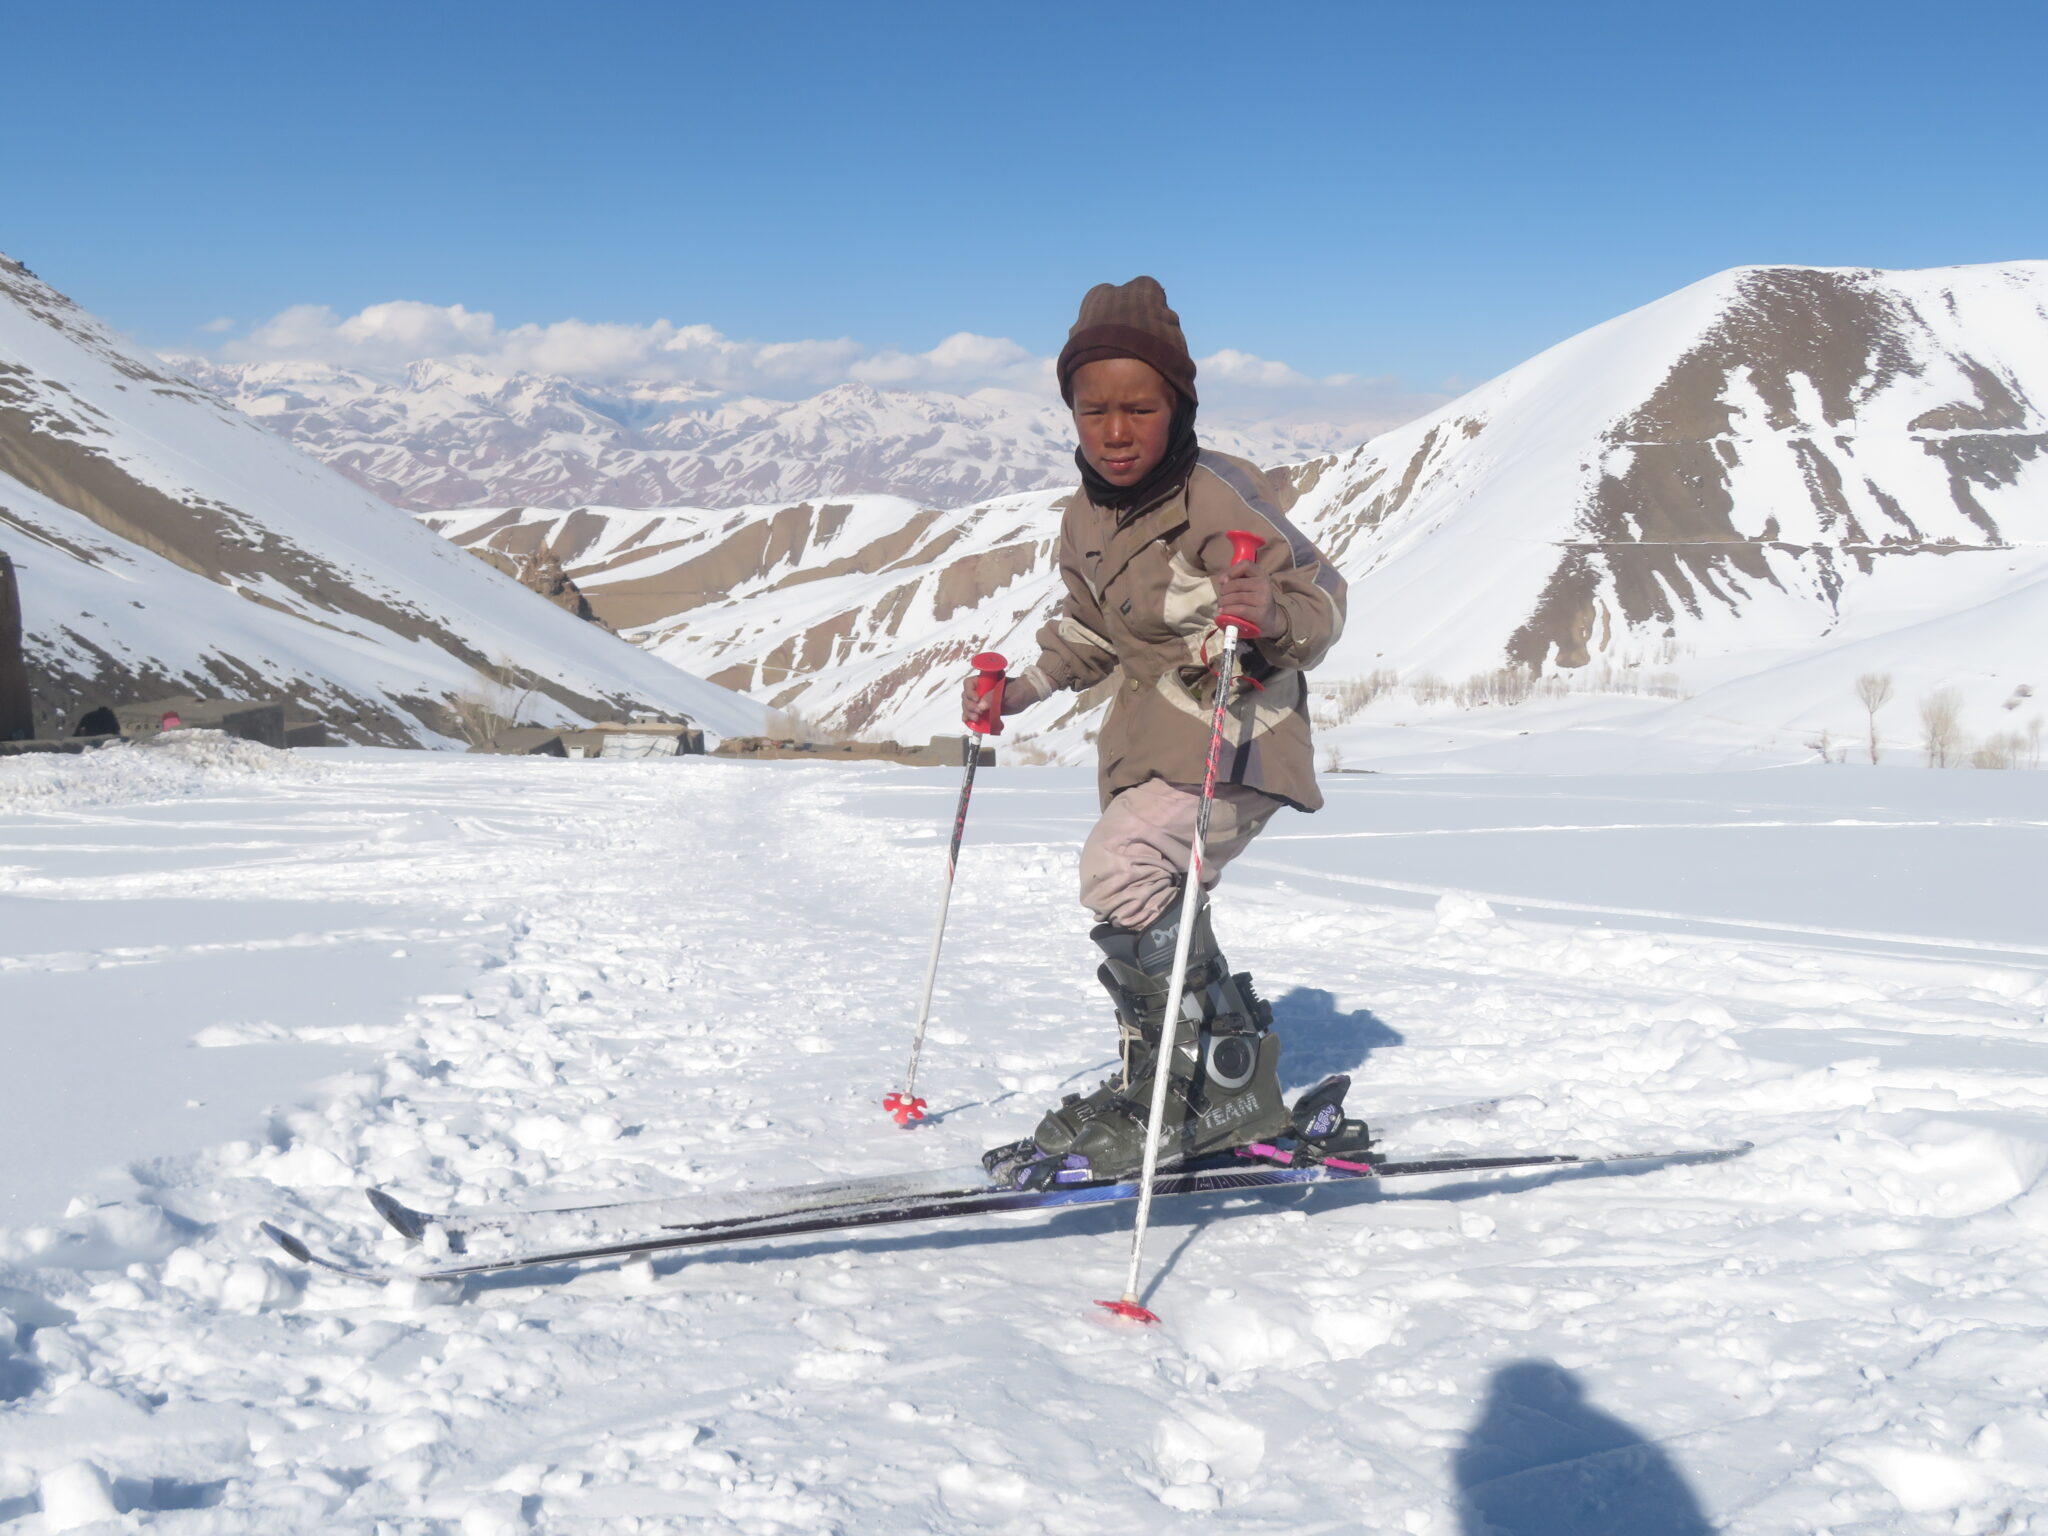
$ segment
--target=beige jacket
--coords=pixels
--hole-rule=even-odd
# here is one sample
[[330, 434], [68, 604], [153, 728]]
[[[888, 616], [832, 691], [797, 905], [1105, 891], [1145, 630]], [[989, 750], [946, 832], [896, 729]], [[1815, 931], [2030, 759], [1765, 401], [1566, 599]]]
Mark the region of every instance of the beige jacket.
[[1267, 539], [1259, 562], [1272, 578], [1282, 623], [1246, 651], [1246, 675], [1262, 686], [1242, 688], [1232, 707], [1217, 781], [1246, 785], [1308, 811], [1323, 805], [1314, 774], [1305, 670], [1317, 664], [1342, 632], [1346, 599], [1345, 580], [1283, 515], [1263, 472], [1243, 460], [1204, 450], [1183, 491], [1125, 523], [1077, 492], [1064, 515], [1058, 558], [1066, 592], [1062, 613], [1040, 631], [1037, 667], [1053, 688], [1087, 689], [1120, 668], [1123, 675], [1099, 737], [1100, 793], [1105, 807], [1117, 792], [1153, 778], [1199, 785], [1204, 775], [1214, 680], [1204, 664], [1204, 640], [1212, 661], [1216, 647], [1214, 574], [1231, 561], [1226, 531], [1246, 529]]

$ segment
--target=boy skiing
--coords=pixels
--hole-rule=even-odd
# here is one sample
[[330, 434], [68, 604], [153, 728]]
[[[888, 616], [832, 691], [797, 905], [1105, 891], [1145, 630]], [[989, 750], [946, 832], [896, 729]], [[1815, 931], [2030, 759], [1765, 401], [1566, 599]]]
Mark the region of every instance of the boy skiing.
[[[1063, 397], [1074, 412], [1082, 486], [1064, 515], [1057, 557], [1066, 592], [1060, 615], [1039, 631], [1040, 656], [985, 699], [975, 678], [963, 690], [964, 719], [984, 722], [992, 701], [1008, 717], [1062, 690], [1082, 691], [1122, 671], [1098, 744], [1103, 814], [1081, 851], [1080, 900], [1098, 919], [1091, 935], [1106, 957], [1097, 974], [1115, 1004], [1123, 1046], [1122, 1074], [1049, 1110], [1031, 1138], [992, 1150], [984, 1161], [1001, 1181], [1021, 1186], [1129, 1175], [1143, 1162], [1147, 1108], [1162, 1043], [1186, 878], [1201, 799], [1221, 614], [1245, 619], [1258, 636], [1244, 645], [1201, 868], [1206, 889], [1284, 804], [1309, 812], [1322, 805], [1314, 774], [1305, 676], [1342, 632], [1346, 589], [1342, 577], [1283, 515], [1263, 473], [1249, 463], [1198, 447], [1194, 363], [1160, 283], [1143, 276], [1089, 291], [1056, 366]], [[1329, 1149], [1363, 1143], [1364, 1126], [1341, 1117], [1341, 1078], [1310, 1092], [1291, 1113], [1280, 1097], [1271, 1013], [1244, 973], [1232, 974], [1213, 937], [1205, 894], [1194, 918], [1181, 1016], [1171, 1036], [1162, 1165], [1295, 1133]], [[1255, 560], [1232, 564], [1231, 531], [1264, 540]]]

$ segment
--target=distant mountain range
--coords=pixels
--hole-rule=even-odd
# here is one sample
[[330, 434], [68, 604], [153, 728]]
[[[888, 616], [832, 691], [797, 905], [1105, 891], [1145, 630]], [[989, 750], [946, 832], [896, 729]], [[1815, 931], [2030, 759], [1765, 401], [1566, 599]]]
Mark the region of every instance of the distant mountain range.
[[[1511, 666], [1587, 691], [1665, 673], [1675, 699], [1647, 729], [1737, 741], [1858, 723], [1852, 683], [1864, 671], [1896, 674], [1900, 715], [1929, 690], [1952, 687], [1978, 722], [2018, 721], [2010, 707], [2048, 684], [2048, 261], [1919, 271], [1766, 267], [1729, 270], [1572, 338], [1423, 418], [1348, 451], [1299, 463], [1279, 477], [1293, 517], [1351, 579], [1351, 624], [1317, 680], [1325, 688], [1380, 672], [1452, 682]], [[1030, 636], [1056, 599], [1048, 558], [1062, 500], [1058, 491], [998, 497], [953, 512], [897, 497], [820, 498], [736, 509], [499, 508], [430, 515], [424, 520], [464, 545], [555, 554], [600, 615], [660, 655], [763, 699], [855, 730], [914, 738], [948, 727], [963, 658], [987, 645], [1029, 657]], [[1097, 701], [1035, 723], [1061, 751], [1077, 752]]]
[[[584, 718], [636, 705], [691, 712], [721, 733], [753, 728], [770, 705], [846, 730], [915, 740], [951, 728], [964, 658], [989, 646], [1023, 659], [1057, 596], [1049, 560], [1070, 470], [1058, 412], [1016, 396], [947, 397], [846, 387], [793, 406], [711, 400], [689, 385], [634, 386], [599, 395], [556, 381], [422, 365], [398, 382], [275, 363], [204, 373], [209, 384], [327, 450], [355, 485], [108, 331], [16, 265], [0, 264], [0, 545], [21, 564], [31, 666], [46, 713], [185, 689], [287, 693], [362, 741], [445, 738], [463, 695], [512, 674], [536, 718]], [[1819, 726], [1859, 727], [1854, 680], [1867, 672], [1895, 679], [1894, 737], [1933, 694], [1950, 695], [1974, 734], [2035, 728], [2048, 665], [2048, 261], [1917, 271], [1760, 267], [1729, 270], [1580, 334], [1423, 418], [1344, 451], [1305, 456], [1267, 443], [1274, 497], [1351, 579], [1351, 623], [1315, 682], [1324, 719], [1345, 719], [1391, 675], [1425, 714], [1457, 689], [1505, 705], [1532, 676], [1571, 694], [1633, 693], [1605, 728], [1616, 742], [1796, 743]], [[1081, 757], [1103, 698], [1050, 705], [1024, 723], [1048, 751]], [[508, 505], [398, 512], [359, 487], [381, 475], [427, 506], [519, 484]], [[1501, 709], [1502, 766], [1531, 761], [1540, 718]], [[678, 475], [709, 492], [693, 506], [628, 507], [582, 494], [587, 483], [674, 502]], [[917, 494], [853, 491], [866, 475], [929, 477]], [[573, 616], [582, 603], [639, 648]], [[552, 603], [507, 578], [508, 569], [553, 592]]]
[[759, 728], [761, 706], [697, 679], [531, 593], [168, 370], [14, 262], [0, 257], [0, 546], [19, 567], [26, 655], [39, 730], [67, 730], [87, 708], [179, 693], [286, 698], [344, 740], [419, 745], [457, 736], [462, 712], [479, 699], [548, 723], [613, 718], [632, 708], [691, 713], [720, 735]]
[[[183, 374], [394, 505], [418, 511], [515, 504], [566, 510], [593, 503], [632, 508], [729, 506], [882, 493], [940, 506], [960, 506], [1018, 491], [1063, 486], [1074, 480], [1072, 423], [1056, 398], [984, 388], [967, 395], [844, 384], [799, 402], [724, 397], [699, 385], [625, 381], [601, 385], [525, 373], [498, 373], [456, 363], [426, 361], [389, 375], [314, 363], [226, 363], [180, 356]], [[1337, 427], [1215, 429], [1207, 434], [1215, 445], [1263, 463], [1298, 462], [1346, 445], [1354, 439]]]

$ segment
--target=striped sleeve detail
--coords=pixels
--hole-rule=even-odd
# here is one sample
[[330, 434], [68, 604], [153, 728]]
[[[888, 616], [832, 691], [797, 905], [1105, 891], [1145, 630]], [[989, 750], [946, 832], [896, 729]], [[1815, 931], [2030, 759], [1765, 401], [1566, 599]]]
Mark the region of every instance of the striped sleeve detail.
[[1058, 633], [1061, 638], [1076, 644], [1088, 646], [1114, 656], [1115, 650], [1112, 643], [1092, 629], [1069, 616], [1062, 615], [1057, 621]]
[[1200, 454], [1200, 465], [1228, 486], [1246, 506], [1271, 523], [1287, 540], [1294, 563], [1300, 569], [1314, 569], [1314, 586], [1333, 598], [1343, 595], [1346, 584], [1331, 562], [1325, 559], [1301, 530], [1266, 497], [1262, 487], [1244, 473], [1240, 465], [1226, 456], [1205, 451]]

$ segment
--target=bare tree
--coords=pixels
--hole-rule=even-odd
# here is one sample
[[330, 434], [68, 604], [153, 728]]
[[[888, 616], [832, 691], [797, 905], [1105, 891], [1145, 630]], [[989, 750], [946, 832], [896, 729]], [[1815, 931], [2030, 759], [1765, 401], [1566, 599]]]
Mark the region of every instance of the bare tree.
[[1526, 665], [1518, 664], [1484, 673], [1474, 674], [1457, 688], [1459, 705], [1467, 709], [1490, 705], [1514, 706], [1526, 701], [1533, 689], [1536, 680], [1533, 673]]
[[1871, 764], [1876, 765], [1880, 759], [1880, 745], [1875, 722], [1876, 714], [1893, 697], [1893, 679], [1890, 673], [1869, 673], [1859, 676], [1856, 682], [1856, 694], [1866, 711], [1868, 726], [1868, 750]]
[[1837, 743], [1832, 737], [1830, 729], [1824, 726], [1815, 738], [1806, 742], [1805, 746], [1810, 750], [1816, 752], [1824, 765], [1846, 761], [1847, 744]]
[[1960, 755], [1960, 734], [1959, 725], [1962, 700], [1959, 691], [1952, 687], [1939, 689], [1923, 697], [1919, 709], [1928, 767], [1948, 768]]
[[1970, 761], [1972, 766], [1979, 769], [2011, 769], [2018, 765], [2026, 749], [2026, 739], [2015, 733], [1996, 733], [1986, 738], [1971, 755]]
[[824, 732], [804, 714], [793, 706], [786, 705], [768, 710], [765, 721], [763, 734], [771, 740], [795, 742], [799, 743], [826, 739]]
[[486, 666], [477, 669], [475, 684], [449, 699], [449, 709], [461, 737], [473, 747], [490, 746], [504, 730], [517, 724], [519, 715], [535, 690], [533, 674], [523, 674], [525, 688], [514, 691], [523, 679], [520, 667], [508, 656], [500, 655]]
[[1450, 698], [1453, 692], [1450, 686], [1436, 674], [1424, 672], [1414, 677], [1408, 685], [1412, 697], [1417, 704], [1427, 706], [1436, 704]]
[[1398, 684], [1398, 673], [1389, 669], [1378, 669], [1365, 678], [1343, 679], [1324, 684], [1314, 703], [1317, 710], [1314, 724], [1331, 725], [1346, 722]]

